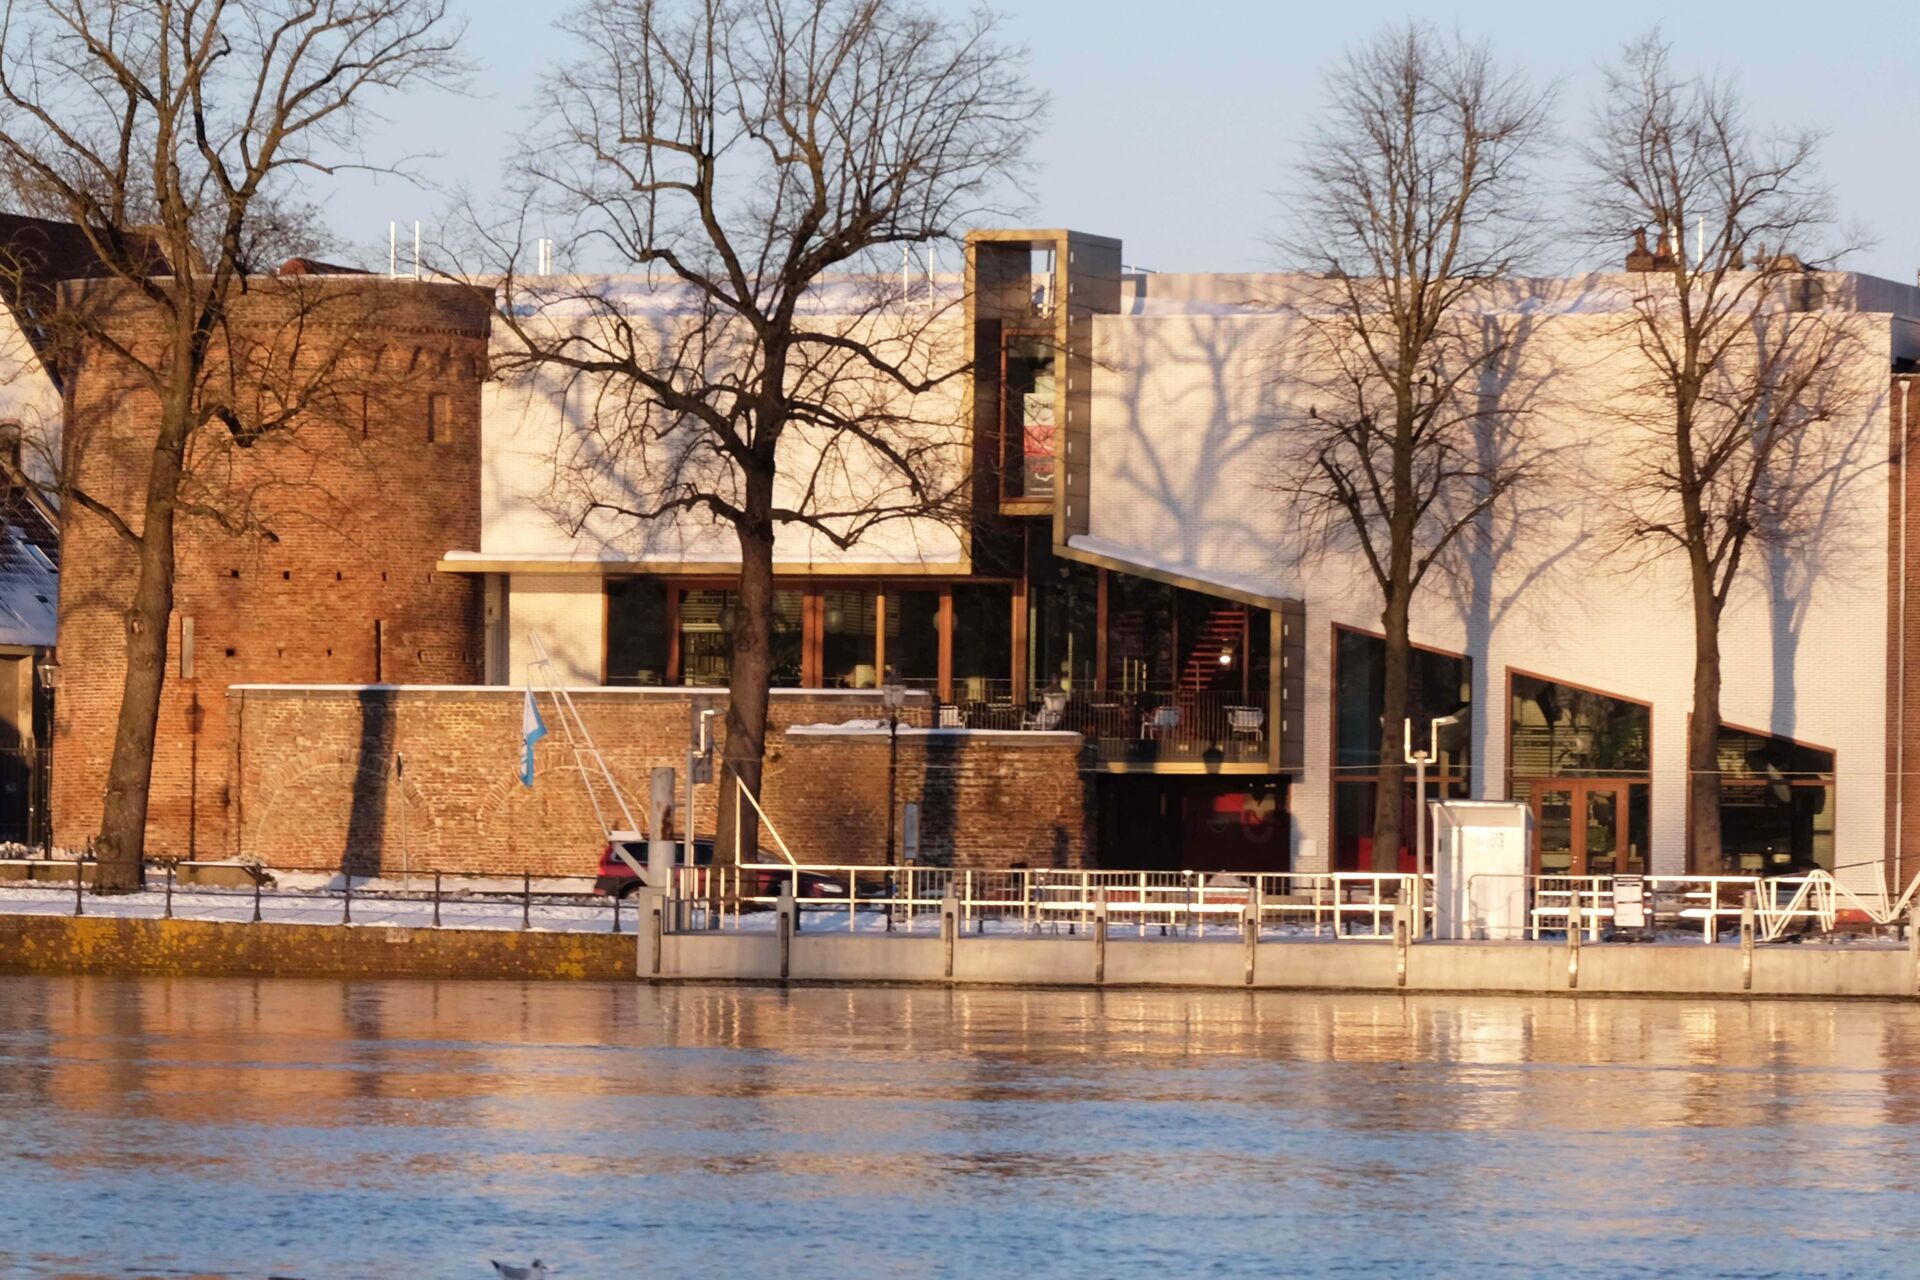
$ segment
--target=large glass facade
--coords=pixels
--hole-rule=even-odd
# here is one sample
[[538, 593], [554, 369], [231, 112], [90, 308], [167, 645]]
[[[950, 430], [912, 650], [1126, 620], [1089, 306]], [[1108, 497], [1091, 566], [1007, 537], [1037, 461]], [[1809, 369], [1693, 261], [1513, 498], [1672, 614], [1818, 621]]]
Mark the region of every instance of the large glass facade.
[[1029, 690], [1059, 689], [1084, 692], [1094, 689], [1099, 647], [1099, 570], [1091, 566], [1054, 557], [1044, 540], [1035, 538], [1029, 562], [1027, 660]]
[[[723, 685], [730, 679], [732, 660], [732, 631], [738, 594], [730, 589], [685, 589], [678, 605], [678, 628], [681, 683], [688, 685]], [[776, 590], [772, 638], [772, 687], [794, 687], [802, 683], [803, 625], [803, 596], [798, 590]]]
[[1641, 874], [1647, 871], [1651, 710], [1646, 704], [1520, 672], [1509, 672], [1509, 796], [1533, 805], [1535, 822], [1534, 870], [1547, 875]]
[[940, 647], [940, 593], [936, 590], [890, 590], [886, 598], [886, 636], [885, 659], [889, 677], [912, 687], [931, 689], [938, 684]]
[[637, 577], [609, 579], [606, 585], [607, 607], [607, 646], [606, 681], [613, 685], [657, 686], [666, 684], [671, 655], [672, 637], [669, 621], [669, 587], [659, 578]]
[[1832, 870], [1835, 864], [1835, 829], [1834, 752], [1788, 739], [1724, 725], [1718, 737], [1718, 759], [1721, 777], [1721, 833], [1723, 856], [1720, 866], [1695, 866], [1700, 873], [1780, 875], [1819, 869]]
[[[1338, 627], [1335, 633], [1333, 720], [1333, 815], [1334, 863], [1337, 870], [1375, 870], [1372, 834], [1385, 698], [1386, 645], [1382, 636]], [[1471, 659], [1415, 646], [1410, 660], [1408, 717], [1415, 726], [1416, 741], [1426, 738], [1431, 720], [1455, 715], [1461, 723], [1443, 727], [1438, 740], [1439, 757], [1428, 773], [1428, 798], [1466, 797], [1470, 778]], [[1412, 870], [1415, 790], [1411, 768], [1403, 785], [1401, 847], [1390, 861], [1394, 868]]]
[[822, 631], [821, 650], [822, 683], [827, 688], [868, 689], [879, 687], [876, 653], [876, 624], [877, 594], [874, 590], [832, 587], [821, 592]]
[[1012, 587], [1004, 584], [956, 584], [952, 589], [952, 698], [962, 703], [985, 703], [1009, 698], [1012, 669]]

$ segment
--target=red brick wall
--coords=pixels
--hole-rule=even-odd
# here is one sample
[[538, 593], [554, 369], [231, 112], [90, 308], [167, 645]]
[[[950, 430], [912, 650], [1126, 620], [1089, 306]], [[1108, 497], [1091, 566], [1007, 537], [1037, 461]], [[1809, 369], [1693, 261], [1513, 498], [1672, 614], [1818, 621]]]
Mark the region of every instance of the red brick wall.
[[[523, 788], [517, 777], [523, 691], [509, 688], [317, 689], [290, 687], [229, 689], [237, 786], [227, 854], [252, 854], [277, 867], [336, 869], [349, 860], [357, 872], [423, 870], [469, 873], [591, 874], [602, 840], [582, 778], [550, 703], [541, 703], [551, 733], [536, 751], [536, 785]], [[963, 866], [1080, 866], [1088, 853], [1079, 739], [1076, 735], [909, 734], [901, 737], [898, 798], [921, 804], [924, 854]], [[802, 692], [774, 696], [764, 804], [795, 857], [805, 863], [879, 862], [885, 853], [887, 742], [885, 734], [786, 734], [791, 725], [841, 722], [877, 713], [874, 698]], [[696, 704], [724, 708], [724, 698], [671, 691], [575, 691], [578, 710], [643, 827], [651, 769], [662, 764], [682, 770]], [[712, 832], [715, 786], [697, 788], [697, 831]]]
[[[297, 429], [236, 449], [216, 421], [192, 443], [195, 481], [211, 505], [250, 517], [277, 537], [229, 533], [211, 519], [182, 514], [177, 523], [177, 589], [152, 788], [148, 851], [160, 855], [215, 857], [234, 844], [228, 685], [251, 680], [469, 682], [480, 678], [481, 605], [477, 580], [433, 569], [446, 549], [479, 545], [480, 410], [490, 299], [474, 289], [371, 277], [259, 280], [231, 317], [232, 350], [283, 357], [299, 383], [328, 368], [342, 395], [303, 414]], [[56, 843], [79, 848], [96, 831], [124, 673], [123, 609], [132, 592], [132, 552], [104, 521], [71, 501], [65, 506], [59, 651], [64, 675], [56, 712], [53, 793]], [[138, 523], [158, 404], [130, 364], [98, 345], [85, 352], [66, 387], [66, 464], [76, 479]], [[115, 286], [89, 282], [70, 287], [63, 303], [105, 316], [117, 340], [147, 358], [163, 349], [167, 337], [153, 306]], [[183, 619], [194, 625], [194, 675], [181, 673]], [[446, 415], [434, 443], [426, 439], [430, 395]]]

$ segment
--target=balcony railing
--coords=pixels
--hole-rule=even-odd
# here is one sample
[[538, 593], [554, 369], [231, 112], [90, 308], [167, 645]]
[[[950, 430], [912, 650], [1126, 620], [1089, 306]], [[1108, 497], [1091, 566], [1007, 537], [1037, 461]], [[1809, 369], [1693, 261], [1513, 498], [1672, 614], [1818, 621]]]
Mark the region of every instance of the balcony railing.
[[[1268, 760], [1268, 736], [1272, 731], [1265, 692], [1155, 690], [1034, 692], [1016, 701], [1010, 680], [954, 679], [950, 698], [912, 716], [913, 723], [931, 721], [941, 727], [992, 730], [1060, 730], [1082, 734], [1089, 761], [1103, 765], [1216, 764], [1262, 764]], [[921, 682], [903, 681], [913, 688]]]

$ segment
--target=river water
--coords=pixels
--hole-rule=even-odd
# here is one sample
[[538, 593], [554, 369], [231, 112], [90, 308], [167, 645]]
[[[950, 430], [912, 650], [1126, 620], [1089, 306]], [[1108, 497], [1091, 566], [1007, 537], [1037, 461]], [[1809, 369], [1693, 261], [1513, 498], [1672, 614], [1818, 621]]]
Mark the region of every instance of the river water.
[[1920, 1239], [1920, 1008], [1885, 1004], [1748, 1003], [1212, 993], [669, 988], [563, 984], [0, 978], [0, 1276], [490, 1277], [489, 1258], [547, 1261], [556, 1276], [1158, 1276], [1425, 1274], [1603, 1276], [1656, 1272], [1749, 1276], [1912, 1274]]

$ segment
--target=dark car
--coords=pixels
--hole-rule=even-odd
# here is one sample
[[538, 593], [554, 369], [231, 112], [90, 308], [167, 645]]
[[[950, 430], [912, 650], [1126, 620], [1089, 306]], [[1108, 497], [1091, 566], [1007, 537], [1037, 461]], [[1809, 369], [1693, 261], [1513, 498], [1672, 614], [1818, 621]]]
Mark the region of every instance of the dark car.
[[[598, 894], [613, 894], [623, 899], [642, 886], [632, 868], [614, 852], [617, 843], [641, 867], [648, 865], [648, 837], [617, 834], [603, 847], [593, 891]], [[844, 898], [847, 893], [846, 881], [815, 872], [799, 871], [797, 877], [796, 896], [811, 898]], [[775, 867], [757, 867], [749, 871], [748, 895], [752, 897], [776, 897], [780, 889], [794, 874]], [[713, 838], [695, 837], [693, 850], [695, 866], [711, 866], [714, 860]], [[676, 863], [681, 852], [676, 844]]]

